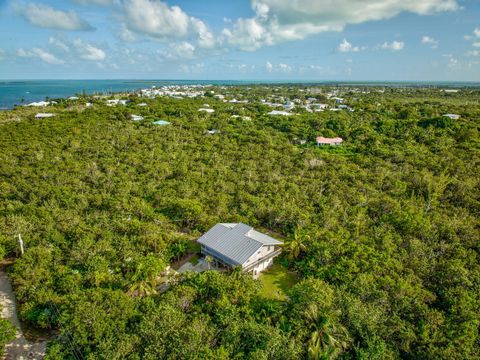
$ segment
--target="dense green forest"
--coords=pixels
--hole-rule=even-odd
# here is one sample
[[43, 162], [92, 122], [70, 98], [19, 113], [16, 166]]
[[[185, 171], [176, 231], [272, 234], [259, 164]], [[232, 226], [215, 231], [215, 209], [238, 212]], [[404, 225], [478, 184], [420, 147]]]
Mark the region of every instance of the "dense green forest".
[[[354, 111], [329, 111], [310, 113], [297, 106], [293, 116], [270, 116], [261, 99], [269, 96], [303, 100], [313, 96], [334, 106], [323, 94], [312, 95], [302, 86], [250, 86], [214, 90], [249, 103], [220, 102], [209, 93], [201, 99], [143, 98], [132, 96], [129, 105], [106, 107], [104, 99], [59, 100], [59, 104], [40, 111], [57, 113], [52, 119], [34, 119], [35, 109], [22, 107], [0, 113], [0, 255], [17, 260], [9, 269], [20, 309], [20, 317], [29, 325], [54, 332], [46, 359], [480, 359], [480, 216], [480, 114], [480, 90], [464, 89], [457, 93], [445, 93], [438, 89], [368, 88], [363, 93], [340, 87], [340, 94]], [[167, 291], [156, 291], [165, 267], [193, 247], [194, 241], [217, 222], [241, 222], [277, 233], [286, 239], [284, 254], [277, 261], [297, 273], [299, 279], [283, 301], [263, 297], [260, 282], [236, 271], [228, 274], [212, 271], [175, 277]], [[316, 147], [315, 136], [341, 136], [345, 142], [340, 147]], [[16, 237], [20, 232], [25, 243], [25, 254], [20, 256]], [[212, 114], [197, 112], [206, 102], [216, 111]], [[168, 120], [169, 126], [152, 125], [154, 119]], [[462, 115], [456, 121], [443, 116], [445, 112]], [[131, 113], [144, 116], [144, 121], [131, 121]], [[209, 129], [221, 130], [215, 135], [206, 134]], [[306, 139], [302, 146], [295, 139]]]

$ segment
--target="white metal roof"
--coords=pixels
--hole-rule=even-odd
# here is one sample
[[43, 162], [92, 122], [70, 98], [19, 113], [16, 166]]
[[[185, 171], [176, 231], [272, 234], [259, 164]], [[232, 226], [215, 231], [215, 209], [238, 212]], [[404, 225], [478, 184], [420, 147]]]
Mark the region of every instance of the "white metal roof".
[[241, 265], [263, 246], [268, 245], [281, 245], [283, 243], [267, 235], [254, 230], [251, 226], [241, 223], [218, 223], [202, 236], [198, 240], [199, 243], [218, 253], [222, 260], [234, 266]]

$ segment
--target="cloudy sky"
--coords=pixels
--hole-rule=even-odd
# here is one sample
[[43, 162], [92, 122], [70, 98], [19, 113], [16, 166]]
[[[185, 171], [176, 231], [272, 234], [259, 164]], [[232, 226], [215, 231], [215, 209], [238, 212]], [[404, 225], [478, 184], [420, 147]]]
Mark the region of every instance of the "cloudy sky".
[[480, 81], [480, 0], [202, 0], [0, 0], [0, 79], [110, 79], [114, 78], [175, 79], [313, 80], [397, 80]]

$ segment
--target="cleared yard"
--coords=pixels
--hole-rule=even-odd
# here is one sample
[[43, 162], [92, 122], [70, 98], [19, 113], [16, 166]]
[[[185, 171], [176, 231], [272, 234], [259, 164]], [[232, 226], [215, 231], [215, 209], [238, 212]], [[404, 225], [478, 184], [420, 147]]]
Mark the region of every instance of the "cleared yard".
[[263, 296], [270, 299], [279, 300], [287, 300], [286, 292], [294, 285], [299, 281], [297, 275], [280, 264], [274, 263], [271, 267], [260, 275], [259, 280], [262, 284], [262, 288], [261, 292]]

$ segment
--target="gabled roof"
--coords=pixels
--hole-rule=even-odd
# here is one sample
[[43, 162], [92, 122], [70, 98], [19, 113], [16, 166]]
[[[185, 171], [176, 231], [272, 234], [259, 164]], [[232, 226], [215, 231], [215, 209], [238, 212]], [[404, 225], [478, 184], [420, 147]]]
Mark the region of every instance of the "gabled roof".
[[251, 226], [241, 223], [219, 223], [213, 227], [198, 240], [199, 243], [218, 253], [223, 260], [233, 266], [242, 265], [263, 246], [268, 245], [281, 245], [281, 242], [267, 235], [254, 230]]

